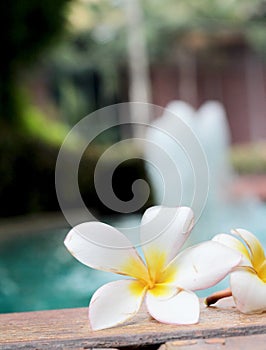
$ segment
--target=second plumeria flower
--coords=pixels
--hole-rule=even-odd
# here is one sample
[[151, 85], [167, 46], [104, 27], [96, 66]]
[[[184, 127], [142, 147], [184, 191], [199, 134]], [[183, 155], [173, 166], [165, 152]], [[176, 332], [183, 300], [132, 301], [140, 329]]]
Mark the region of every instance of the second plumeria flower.
[[230, 276], [230, 285], [232, 294], [237, 307], [242, 313], [260, 313], [266, 311], [266, 259], [263, 247], [257, 238], [250, 232], [244, 229], [235, 229], [231, 231], [234, 236], [223, 234], [216, 235], [213, 239], [215, 241], [223, 244], [242, 253], [243, 258], [241, 264]]
[[81, 224], [73, 228], [66, 237], [65, 244], [69, 250], [79, 261], [92, 268], [112, 272], [130, 277], [130, 278], [108, 283], [97, 290], [92, 297], [89, 308], [89, 318], [92, 329], [97, 330], [111, 327], [120, 324], [133, 317], [138, 311], [144, 299], [147, 309], [151, 316], [162, 323], [177, 324], [193, 324], [198, 322], [200, 311], [199, 299], [193, 291], [207, 288], [216, 284], [228, 274], [241, 261], [241, 254], [214, 241], [207, 241], [178, 253], [189, 235], [193, 225], [193, 212], [189, 207], [169, 208], [158, 206], [150, 208], [144, 213], [140, 228], [140, 239], [146, 263], [142, 259], [126, 236], [111, 226], [97, 222], [90, 222]]

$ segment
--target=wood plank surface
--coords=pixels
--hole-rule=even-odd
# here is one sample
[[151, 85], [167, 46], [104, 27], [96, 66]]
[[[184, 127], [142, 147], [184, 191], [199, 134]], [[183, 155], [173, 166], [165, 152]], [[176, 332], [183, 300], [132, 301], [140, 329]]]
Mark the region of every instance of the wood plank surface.
[[162, 324], [153, 319], [143, 310], [133, 319], [124, 325], [110, 329], [94, 332], [90, 330], [87, 317], [88, 309], [86, 308], [57, 310], [20, 313], [4, 314], [0, 314], [0, 349], [72, 349], [107, 348], [105, 347], [115, 348], [127, 346], [141, 346], [155, 344], [163, 344], [168, 341], [190, 339], [221, 337], [239, 336], [266, 333], [266, 313], [254, 315], [245, 315], [240, 313], [234, 308], [231, 303], [223, 304], [221, 308], [212, 307], [208, 308], [202, 307], [200, 322], [196, 325], [178, 326]]
[[160, 347], [159, 350], [241, 350], [252, 350], [250, 349], [259, 350], [266, 350], [266, 334], [261, 334], [259, 335], [243, 336], [223, 338], [198, 339], [188, 340], [180, 340], [172, 342], [168, 342]]

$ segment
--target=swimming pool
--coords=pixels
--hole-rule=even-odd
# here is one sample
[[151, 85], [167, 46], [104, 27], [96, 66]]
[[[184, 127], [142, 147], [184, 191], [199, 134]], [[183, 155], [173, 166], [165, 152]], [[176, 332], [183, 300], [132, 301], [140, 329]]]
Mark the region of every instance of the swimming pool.
[[[122, 278], [114, 274], [93, 270], [83, 265], [70, 255], [63, 243], [65, 237], [69, 229], [60, 229], [58, 230], [50, 230], [19, 237], [7, 239], [0, 244], [0, 312], [14, 312], [87, 306], [91, 296], [96, 289], [103, 284], [109, 281]], [[206, 291], [200, 291], [199, 296], [207, 296], [210, 292], [226, 287], [227, 282], [223, 282], [218, 285]], [[264, 232], [259, 232], [253, 231], [259, 234], [264, 246], [266, 246], [266, 237]], [[130, 217], [131, 222], [139, 222], [139, 217], [137, 216]]]
[[[114, 279], [118, 279], [117, 275], [94, 270], [87, 267], [80, 263], [68, 252], [63, 243], [66, 235], [69, 229], [58, 229], [56, 230], [48, 230], [31, 234], [13, 237], [0, 243], [0, 313], [74, 307], [87, 306], [91, 296], [95, 290], [103, 284]], [[134, 222], [139, 220], [139, 216], [134, 216], [127, 219]], [[104, 221], [110, 222], [110, 218]]]

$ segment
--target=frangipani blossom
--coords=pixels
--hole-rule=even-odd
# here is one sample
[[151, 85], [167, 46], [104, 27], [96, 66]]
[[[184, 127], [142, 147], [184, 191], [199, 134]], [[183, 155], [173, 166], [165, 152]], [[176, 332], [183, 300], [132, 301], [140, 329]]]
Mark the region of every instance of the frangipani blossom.
[[108, 283], [98, 289], [92, 297], [89, 308], [89, 318], [92, 330], [97, 330], [111, 327], [120, 324], [133, 317], [138, 311], [144, 299], [148, 311], [152, 317], [161, 322], [173, 324], [190, 324], [197, 323], [199, 319], [200, 307], [198, 298], [193, 291], [206, 288], [215, 284], [225, 277], [241, 260], [241, 255], [226, 247], [216, 242], [209, 241], [187, 249], [180, 253], [179, 251], [191, 231], [193, 223], [193, 212], [189, 207], [169, 208], [156, 206], [148, 209], [143, 216], [140, 229], [141, 243], [146, 263], [142, 259], [126, 236], [111, 226], [97, 222], [90, 222], [81, 224], [73, 228], [66, 237], [65, 244], [69, 250], [79, 261], [92, 268], [112, 272], [130, 277], [130, 278]]
[[[258, 239], [249, 231], [242, 229], [235, 229], [230, 232], [239, 238], [226, 234], [222, 234], [216, 235], [212, 240], [223, 244], [240, 252], [243, 256], [241, 266], [231, 273], [230, 280], [231, 292], [237, 307], [242, 313], [260, 313], [266, 310], [266, 259], [264, 250]], [[246, 246], [239, 240], [241, 239], [245, 242]]]

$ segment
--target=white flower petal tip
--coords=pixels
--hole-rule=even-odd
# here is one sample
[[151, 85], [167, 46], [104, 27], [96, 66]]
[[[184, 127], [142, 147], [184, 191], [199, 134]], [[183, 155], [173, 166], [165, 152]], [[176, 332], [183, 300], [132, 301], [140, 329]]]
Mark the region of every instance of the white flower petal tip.
[[161, 252], [166, 253], [165, 258], [165, 264], [167, 264], [176, 256], [188, 237], [193, 226], [194, 215], [192, 209], [188, 207], [168, 207], [157, 206], [149, 208], [144, 214], [141, 223], [141, 238], [142, 246], [147, 262], [149, 261], [150, 257], [156, 251], [157, 253]]
[[234, 250], [237, 251], [242, 254], [242, 259], [239, 264], [243, 266], [249, 266], [251, 265], [249, 253], [247, 249], [243, 243], [238, 239], [234, 236], [227, 234], [222, 233], [217, 235], [212, 238], [212, 241], [225, 245], [225, 246]]
[[117, 326], [134, 317], [140, 308], [145, 292], [144, 288], [137, 281], [131, 280], [120, 280], [106, 284], [97, 290], [92, 297], [89, 307], [89, 320], [92, 331], [101, 330]]
[[171, 264], [171, 266], [176, 266], [177, 273], [175, 279], [172, 283], [186, 290], [199, 290], [211, 287], [216, 284], [229, 274], [240, 262], [242, 258], [242, 255], [234, 250], [214, 241], [207, 241], [189, 248], [188, 248], [181, 253], [176, 258]]
[[147, 292], [146, 301], [147, 309], [152, 317], [158, 321], [162, 323], [178, 325], [184, 325], [195, 324], [199, 322], [200, 309], [200, 305], [198, 297], [193, 293], [188, 291], [182, 290], [176, 295], [169, 299], [163, 300], [159, 299], [155, 297], [151, 294]]
[[[167, 231], [173, 226], [175, 226], [175, 229], [183, 233], [187, 233], [188, 231], [192, 229], [193, 225], [194, 217], [194, 213], [190, 207], [171, 207], [155, 206], [147, 209], [143, 215], [141, 224], [142, 226], [149, 225], [157, 225], [161, 228], [162, 232]], [[158, 226], [156, 230], [158, 232]]]
[[82, 263], [92, 268], [128, 275], [134, 277], [138, 277], [141, 272], [145, 276], [146, 267], [129, 240], [120, 232], [116, 229], [108, 225], [97, 222], [88, 222], [76, 226], [69, 232], [64, 242], [67, 248], [74, 257]]
[[259, 264], [260, 265], [266, 260], [264, 250], [260, 242], [254, 234], [244, 229], [235, 229], [231, 231], [236, 235], [240, 237], [245, 242], [248, 247], [250, 251], [250, 257], [252, 261], [255, 266]]
[[235, 272], [231, 274], [230, 281], [233, 296], [238, 310], [246, 314], [257, 313], [261, 313], [266, 312], [266, 282], [264, 282], [255, 274], [245, 270], [241, 270]]

